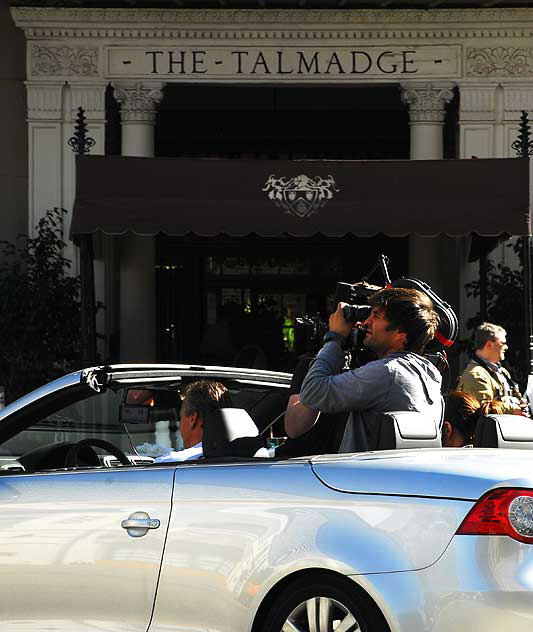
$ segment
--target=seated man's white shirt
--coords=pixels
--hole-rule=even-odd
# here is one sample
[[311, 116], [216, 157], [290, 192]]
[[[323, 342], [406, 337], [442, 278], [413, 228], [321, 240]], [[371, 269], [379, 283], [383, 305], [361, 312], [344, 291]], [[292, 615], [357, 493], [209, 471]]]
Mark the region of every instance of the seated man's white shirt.
[[154, 462], [158, 463], [165, 462], [182, 461], [193, 460], [199, 458], [203, 456], [203, 449], [202, 442], [200, 442], [194, 446], [178, 451], [171, 451], [168, 453], [160, 456], [156, 458]]

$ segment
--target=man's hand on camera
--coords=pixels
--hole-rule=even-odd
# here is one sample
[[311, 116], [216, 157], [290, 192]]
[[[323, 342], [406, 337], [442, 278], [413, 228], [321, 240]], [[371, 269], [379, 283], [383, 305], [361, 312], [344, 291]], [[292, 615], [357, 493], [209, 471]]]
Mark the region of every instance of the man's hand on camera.
[[353, 328], [353, 324], [345, 319], [342, 312], [342, 308], [348, 303], [339, 302], [336, 311], [330, 315], [329, 320], [329, 330], [335, 333], [337, 333], [345, 337], [349, 336]]

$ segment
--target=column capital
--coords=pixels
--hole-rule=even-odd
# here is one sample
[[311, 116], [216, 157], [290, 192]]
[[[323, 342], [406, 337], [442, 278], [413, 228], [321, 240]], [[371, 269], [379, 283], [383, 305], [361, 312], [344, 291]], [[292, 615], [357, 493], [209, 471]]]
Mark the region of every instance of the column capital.
[[57, 81], [53, 82], [43, 81], [26, 81], [28, 121], [45, 121], [61, 122], [63, 115], [63, 93], [65, 85], [65, 81]]
[[121, 117], [122, 123], [130, 122], [155, 123], [156, 110], [156, 106], [161, 100], [163, 96], [163, 91], [164, 84], [161, 82], [112, 82], [115, 99], [120, 103], [121, 109]]
[[105, 95], [108, 82], [69, 82], [70, 92], [71, 97], [70, 100], [71, 110], [70, 115], [72, 120], [76, 119], [78, 107], [83, 107], [85, 115], [89, 121], [105, 123]]
[[458, 87], [460, 94], [460, 122], [480, 122], [495, 121], [501, 117], [499, 92], [501, 91], [501, 86], [495, 82], [470, 82], [466, 83], [459, 83]]
[[443, 123], [445, 114], [445, 105], [450, 102], [453, 97], [453, 92], [454, 84], [450, 83], [406, 83], [401, 83], [402, 97], [402, 101], [409, 106], [410, 123]]

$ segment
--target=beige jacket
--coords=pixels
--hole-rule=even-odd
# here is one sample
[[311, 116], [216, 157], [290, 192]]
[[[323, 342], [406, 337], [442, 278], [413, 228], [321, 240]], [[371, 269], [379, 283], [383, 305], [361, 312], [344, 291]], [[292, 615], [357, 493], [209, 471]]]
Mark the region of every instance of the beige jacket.
[[[459, 380], [458, 389], [471, 394], [480, 402], [494, 399], [502, 402], [504, 406], [504, 412], [508, 412], [519, 407], [518, 401], [520, 394], [518, 393], [516, 399], [505, 395], [505, 389], [502, 383], [495, 378], [487, 369], [476, 362], [471, 360], [465, 369]], [[502, 368], [502, 370], [511, 381], [510, 375], [506, 369]]]

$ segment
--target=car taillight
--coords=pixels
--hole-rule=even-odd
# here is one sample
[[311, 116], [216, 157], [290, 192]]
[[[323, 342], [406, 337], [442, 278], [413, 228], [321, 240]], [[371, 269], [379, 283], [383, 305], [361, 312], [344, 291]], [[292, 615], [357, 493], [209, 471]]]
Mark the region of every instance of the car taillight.
[[458, 535], [505, 535], [524, 543], [533, 544], [533, 490], [501, 488], [489, 492], [480, 498], [467, 515], [456, 533]]

